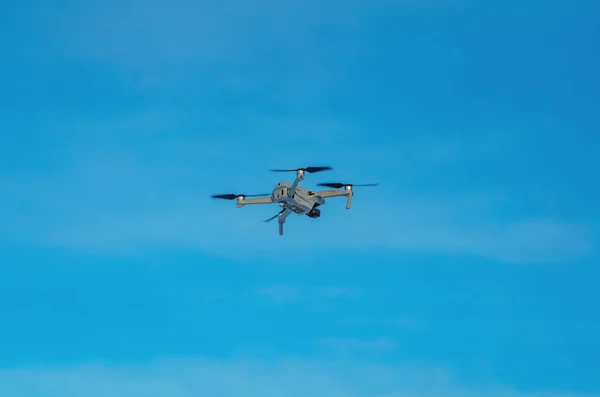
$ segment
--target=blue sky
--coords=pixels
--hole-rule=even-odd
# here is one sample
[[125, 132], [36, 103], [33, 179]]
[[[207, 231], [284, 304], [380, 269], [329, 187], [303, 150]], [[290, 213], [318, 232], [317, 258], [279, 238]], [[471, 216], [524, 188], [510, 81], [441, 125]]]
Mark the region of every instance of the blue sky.
[[[0, 111], [0, 394], [7, 397], [194, 396], [505, 397], [600, 397], [600, 326], [598, 280], [600, 134], [600, 56], [597, 50], [599, 3], [591, 1], [482, 1], [461, 0], [252, 2], [248, 0], [215, 2], [111, 0], [64, 2], [22, 1], [4, 5], [1, 18]], [[231, 202], [209, 201], [209, 194], [227, 192], [268, 193], [282, 175], [267, 172], [268, 168], [293, 168], [328, 164], [335, 170], [308, 176], [303, 185], [314, 188], [319, 181], [380, 182], [380, 187], [356, 189], [352, 210], [346, 211], [343, 199], [327, 201], [319, 220], [290, 216], [284, 237], [277, 236], [277, 224], [261, 222], [278, 211], [269, 205], [237, 209]]]

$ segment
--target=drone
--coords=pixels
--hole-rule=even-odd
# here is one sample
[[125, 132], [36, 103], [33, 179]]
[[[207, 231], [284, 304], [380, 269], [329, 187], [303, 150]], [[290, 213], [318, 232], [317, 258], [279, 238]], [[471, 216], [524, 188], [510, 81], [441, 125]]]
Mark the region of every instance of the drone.
[[264, 221], [269, 222], [278, 217], [279, 231], [279, 235], [283, 235], [283, 226], [288, 216], [293, 213], [300, 215], [305, 215], [313, 219], [320, 218], [321, 212], [318, 207], [325, 204], [326, 199], [334, 197], [346, 197], [346, 209], [350, 209], [353, 193], [353, 187], [358, 186], [376, 186], [380, 183], [360, 184], [334, 183], [318, 183], [317, 186], [329, 187], [337, 190], [330, 190], [312, 191], [298, 185], [305, 179], [305, 173], [314, 173], [333, 169], [324, 165], [319, 167], [309, 167], [294, 169], [271, 169], [270, 172], [296, 172], [296, 177], [293, 182], [283, 181], [277, 183], [274, 187], [271, 193], [257, 194], [250, 195], [244, 194], [224, 194], [212, 195], [211, 197], [216, 199], [237, 200], [236, 207], [240, 208], [246, 205], [261, 204], [278, 204], [282, 209], [279, 213]]

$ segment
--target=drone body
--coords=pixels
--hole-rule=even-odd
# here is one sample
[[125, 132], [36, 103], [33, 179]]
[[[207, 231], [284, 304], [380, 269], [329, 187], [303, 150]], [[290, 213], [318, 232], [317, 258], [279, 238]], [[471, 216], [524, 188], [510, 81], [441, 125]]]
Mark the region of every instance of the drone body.
[[[246, 198], [251, 195], [235, 194], [213, 195], [212, 198], [233, 199], [237, 199], [236, 206], [240, 208], [246, 205], [259, 204], [278, 204], [282, 209], [278, 214], [266, 220], [268, 222], [278, 217], [279, 229], [279, 234], [283, 236], [283, 226], [288, 216], [292, 213], [300, 215], [305, 215], [311, 218], [319, 218], [321, 213], [318, 207], [325, 204], [327, 198], [338, 197], [346, 197], [346, 209], [350, 209], [353, 193], [352, 186], [374, 186], [378, 184], [357, 185], [338, 183], [322, 183], [317, 185], [338, 188], [345, 188], [342, 190], [332, 190], [312, 191], [298, 185], [304, 180], [305, 172], [312, 173], [332, 169], [329, 167], [308, 167], [294, 170], [270, 170], [276, 172], [285, 172], [296, 171], [296, 179], [292, 182], [282, 181], [276, 184], [269, 197], [251, 198]], [[269, 194], [253, 195], [254, 196], [266, 196]]]

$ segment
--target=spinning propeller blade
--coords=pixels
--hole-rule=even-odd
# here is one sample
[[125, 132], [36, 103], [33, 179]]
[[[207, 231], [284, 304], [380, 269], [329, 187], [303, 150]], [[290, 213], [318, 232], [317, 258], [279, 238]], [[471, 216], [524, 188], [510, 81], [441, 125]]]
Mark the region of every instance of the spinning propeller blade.
[[355, 186], [376, 186], [380, 184], [378, 183], [364, 184], [355, 184], [337, 183], [319, 183], [316, 185], [320, 186], [324, 186], [334, 188], [342, 188], [348, 186], [354, 187]]
[[270, 169], [270, 171], [275, 172], [289, 172], [304, 171], [309, 173], [313, 173], [328, 170], [332, 170], [332, 168], [327, 166], [321, 166], [317, 167], [310, 167], [294, 169]]
[[275, 219], [276, 218], [285, 211], [285, 208], [278, 213], [270, 218], [267, 219], [263, 222], [269, 222]]
[[264, 193], [266, 194], [256, 194], [252, 195], [240, 194], [226, 194], [212, 195], [211, 198], [217, 198], [222, 199], [233, 200], [240, 196], [243, 197], [256, 197], [269, 196], [272, 194], [268, 193]]

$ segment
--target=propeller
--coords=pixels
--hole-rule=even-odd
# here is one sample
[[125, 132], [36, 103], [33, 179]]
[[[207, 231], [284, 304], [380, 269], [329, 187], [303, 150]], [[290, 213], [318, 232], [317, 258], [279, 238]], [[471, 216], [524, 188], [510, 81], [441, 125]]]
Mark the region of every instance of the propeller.
[[272, 194], [268, 193], [264, 193], [266, 194], [256, 194], [252, 195], [240, 194], [226, 194], [212, 195], [211, 198], [216, 198], [220, 199], [233, 200], [237, 198], [238, 197], [256, 197], [269, 196]]
[[276, 218], [286, 210], [285, 208], [283, 209], [278, 213], [270, 218], [267, 219], [263, 222], [269, 222], [275, 219]]
[[350, 187], [357, 186], [376, 186], [380, 184], [378, 183], [364, 184], [355, 184], [337, 183], [318, 183], [317, 186], [322, 186], [334, 188], [342, 188], [348, 186], [352, 186]]
[[270, 171], [275, 172], [293, 172], [302, 171], [310, 173], [313, 173], [328, 170], [332, 170], [332, 168], [327, 166], [320, 166], [316, 167], [310, 167], [294, 169], [270, 169]]

